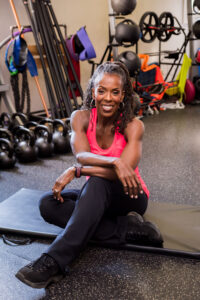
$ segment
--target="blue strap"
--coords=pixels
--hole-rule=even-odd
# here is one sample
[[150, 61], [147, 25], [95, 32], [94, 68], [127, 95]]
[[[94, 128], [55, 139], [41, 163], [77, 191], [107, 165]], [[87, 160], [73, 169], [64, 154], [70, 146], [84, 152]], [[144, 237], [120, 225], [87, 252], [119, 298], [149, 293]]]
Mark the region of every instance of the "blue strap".
[[27, 60], [27, 66], [30, 73], [32, 77], [38, 76], [38, 73], [36, 64], [34, 59], [30, 51], [28, 49]]
[[12, 44], [13, 47], [14, 41], [15, 40], [11, 40], [8, 45], [6, 49], [5, 56], [5, 62], [7, 67], [10, 72], [16, 74], [18, 72], [13, 63], [13, 58], [8, 60], [8, 56], [9, 50]]

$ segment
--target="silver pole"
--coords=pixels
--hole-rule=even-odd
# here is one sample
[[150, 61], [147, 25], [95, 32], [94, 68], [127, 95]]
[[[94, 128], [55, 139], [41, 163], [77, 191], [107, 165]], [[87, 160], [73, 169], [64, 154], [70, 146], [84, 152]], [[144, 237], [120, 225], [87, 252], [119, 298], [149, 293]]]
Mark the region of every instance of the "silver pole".
[[[111, 0], [108, 0], [109, 12], [109, 22], [110, 34], [112, 38], [112, 43], [117, 43], [115, 37], [115, 28], [116, 24], [115, 23], [115, 19], [114, 12], [111, 5]], [[113, 58], [115, 61], [118, 55], [118, 47], [113, 47]]]

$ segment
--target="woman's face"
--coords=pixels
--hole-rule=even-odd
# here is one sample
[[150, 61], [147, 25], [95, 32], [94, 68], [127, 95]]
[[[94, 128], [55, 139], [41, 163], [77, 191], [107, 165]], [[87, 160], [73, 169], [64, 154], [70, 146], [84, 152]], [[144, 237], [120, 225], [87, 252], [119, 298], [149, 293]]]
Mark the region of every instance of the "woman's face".
[[95, 85], [92, 92], [93, 98], [95, 101], [96, 106], [97, 110], [102, 116], [109, 117], [114, 115], [117, 111], [121, 102], [123, 101], [124, 95], [123, 86], [122, 81], [120, 76], [116, 74], [111, 74], [105, 73], [102, 77]]

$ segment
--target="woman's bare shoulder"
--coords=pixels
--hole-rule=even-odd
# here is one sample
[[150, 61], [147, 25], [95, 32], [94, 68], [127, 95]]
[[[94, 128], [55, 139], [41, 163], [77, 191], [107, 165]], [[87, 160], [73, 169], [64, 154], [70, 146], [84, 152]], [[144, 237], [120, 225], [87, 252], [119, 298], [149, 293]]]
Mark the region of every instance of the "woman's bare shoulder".
[[124, 133], [127, 138], [134, 135], [135, 136], [137, 135], [138, 137], [142, 137], [144, 133], [145, 127], [144, 128], [144, 123], [140, 120], [138, 118], [134, 118], [131, 122], [129, 122], [124, 132]]
[[72, 112], [70, 120], [71, 126], [73, 127], [77, 125], [82, 126], [82, 128], [87, 128], [88, 126], [90, 115], [90, 110], [77, 110], [73, 112]]

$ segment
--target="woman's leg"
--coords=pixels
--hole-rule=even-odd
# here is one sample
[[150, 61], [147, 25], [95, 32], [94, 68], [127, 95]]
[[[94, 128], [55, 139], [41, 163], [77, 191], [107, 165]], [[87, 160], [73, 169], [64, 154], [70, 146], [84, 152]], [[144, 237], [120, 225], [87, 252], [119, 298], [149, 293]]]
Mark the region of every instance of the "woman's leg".
[[39, 207], [41, 216], [43, 217], [46, 222], [53, 224], [62, 228], [66, 228], [65, 227], [73, 212], [75, 206], [75, 202], [79, 196], [80, 190], [74, 189], [64, 189], [61, 194], [64, 200], [64, 204], [54, 198], [52, 192], [53, 191], [46, 192], [41, 198], [39, 202]]
[[92, 238], [94, 240], [100, 242], [100, 241], [105, 242], [105, 241], [116, 245], [118, 244], [125, 243], [125, 236], [127, 228], [128, 221], [127, 214], [132, 211], [136, 212], [141, 215], [145, 214], [148, 204], [148, 199], [146, 194], [144, 193], [138, 195], [138, 198], [131, 198], [124, 193], [123, 187], [120, 181], [114, 181], [111, 183], [112, 195], [111, 200], [111, 204], [105, 214], [98, 226]]
[[48, 254], [56, 260], [62, 270], [64, 271], [66, 266], [73, 261], [73, 260], [80, 252], [92, 236], [97, 227], [106, 211], [110, 205], [111, 201], [111, 196], [112, 192], [111, 185], [111, 181], [102, 178], [96, 177], [91, 177], [83, 187], [80, 193], [79, 197], [75, 203], [75, 207], [73, 211], [72, 215], [67, 224], [64, 230], [57, 237], [48, 249], [46, 253]]

